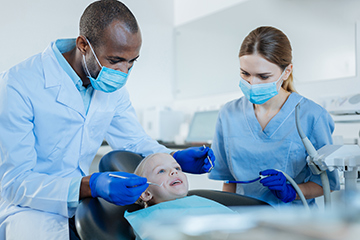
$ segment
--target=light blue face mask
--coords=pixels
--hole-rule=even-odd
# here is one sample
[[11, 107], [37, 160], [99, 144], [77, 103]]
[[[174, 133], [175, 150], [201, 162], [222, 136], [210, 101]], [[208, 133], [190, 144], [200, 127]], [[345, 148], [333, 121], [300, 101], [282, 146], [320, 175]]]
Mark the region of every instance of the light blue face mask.
[[[240, 81], [239, 86], [247, 99], [252, 103], [255, 104], [262, 104], [266, 102], [270, 99], [278, 94], [278, 91], [277, 84], [281, 79], [285, 72], [285, 69], [277, 81], [269, 83], [258, 84], [252, 85], [245, 80], [240, 77]], [[281, 83], [280, 86], [281, 88]]]
[[94, 79], [91, 75], [89, 71], [85, 60], [85, 56], [83, 54], [83, 59], [88, 76], [87, 76], [90, 80], [91, 84], [95, 90], [99, 90], [104, 92], [109, 93], [113, 92], [121, 88], [125, 85], [132, 68], [132, 66], [129, 70], [127, 74], [123, 72], [102, 66], [99, 61], [89, 41], [86, 39], [97, 62], [101, 68], [101, 70], [98, 75], [96, 79]]

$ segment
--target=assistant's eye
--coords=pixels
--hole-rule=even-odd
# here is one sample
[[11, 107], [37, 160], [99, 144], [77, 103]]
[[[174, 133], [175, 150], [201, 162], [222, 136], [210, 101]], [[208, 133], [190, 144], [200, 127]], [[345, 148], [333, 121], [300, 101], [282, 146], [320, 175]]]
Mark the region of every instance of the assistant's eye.
[[262, 80], [266, 80], [270, 77], [265, 75], [264, 75], [260, 75], [260, 77]]
[[250, 76], [250, 74], [244, 71], [241, 71], [241, 75], [246, 76]]

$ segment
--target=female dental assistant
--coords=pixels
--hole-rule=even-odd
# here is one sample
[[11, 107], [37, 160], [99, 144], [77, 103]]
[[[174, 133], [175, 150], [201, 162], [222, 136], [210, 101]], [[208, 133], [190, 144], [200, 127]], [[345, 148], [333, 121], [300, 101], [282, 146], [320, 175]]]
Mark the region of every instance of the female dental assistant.
[[[310, 205], [315, 204], [314, 198], [323, 195], [320, 176], [313, 175], [306, 162], [307, 153], [296, 130], [295, 119], [295, 107], [297, 103], [301, 103], [300, 119], [303, 130], [316, 149], [332, 142], [331, 135], [334, 129], [334, 124], [329, 114], [319, 105], [295, 92], [292, 74], [292, 49], [289, 41], [284, 33], [274, 27], [259, 27], [251, 32], [244, 40], [241, 46], [239, 55], [240, 61], [240, 87], [245, 96], [227, 103], [219, 112], [212, 148], [216, 158], [217, 164], [209, 176], [211, 179], [244, 181], [255, 179], [261, 173], [270, 177], [248, 184], [239, 184], [231, 183], [223, 185], [223, 190], [247, 195], [267, 202], [272, 205], [285, 204], [301, 204], [293, 187], [286, 180], [283, 174], [275, 169], [285, 172], [294, 179], [307, 199]], [[339, 190], [339, 184], [337, 171], [328, 172], [331, 190]]]

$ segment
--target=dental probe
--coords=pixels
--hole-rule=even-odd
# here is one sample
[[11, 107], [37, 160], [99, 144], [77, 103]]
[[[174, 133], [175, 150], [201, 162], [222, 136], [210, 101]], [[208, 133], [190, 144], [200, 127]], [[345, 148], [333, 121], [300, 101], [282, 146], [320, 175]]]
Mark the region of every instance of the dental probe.
[[[123, 179], [130, 179], [127, 177], [121, 176], [113, 174], [109, 174], [109, 176], [114, 177], [120, 178]], [[150, 185], [152, 185], [160, 187], [164, 184], [162, 182], [161, 185], [151, 182], [146, 182]]]
[[[208, 174], [214, 167], [213, 163], [208, 155], [207, 154], [207, 159], [208, 159], [211, 165], [210, 169], [208, 170]], [[203, 145], [204, 149], [206, 149], [206, 147], [207, 146]]]
[[263, 178], [267, 177], [268, 176], [263, 176], [261, 175], [255, 179], [247, 181], [237, 181], [227, 180], [223, 182], [225, 183], [236, 183], [245, 184], [255, 182]]

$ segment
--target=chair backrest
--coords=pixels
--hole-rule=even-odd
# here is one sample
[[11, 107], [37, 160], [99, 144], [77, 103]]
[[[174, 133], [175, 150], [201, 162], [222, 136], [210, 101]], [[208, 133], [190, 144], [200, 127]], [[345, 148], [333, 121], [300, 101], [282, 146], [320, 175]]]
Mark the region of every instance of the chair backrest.
[[139, 154], [127, 151], [119, 150], [115, 150], [117, 151], [112, 151], [104, 155], [101, 159], [99, 163], [99, 172], [114, 171], [133, 172], [144, 157]]
[[[122, 239], [129, 240], [135, 239], [135, 236], [130, 225], [124, 217], [124, 213], [126, 210], [130, 212], [135, 211], [141, 208], [138, 204], [134, 204], [123, 206], [118, 206], [110, 203], [100, 198], [90, 198], [88, 199], [84, 199], [78, 206], [75, 216], [75, 220], [76, 228], [82, 240], [95, 239], [105, 239], [109, 240]], [[99, 168], [100, 172], [105, 171], [118, 171], [133, 172], [138, 164], [144, 158], [140, 155], [135, 153], [124, 151], [113, 151], [103, 156], [99, 164]], [[210, 199], [227, 206], [240, 206], [263, 205], [270, 205], [265, 202], [252, 198], [233, 193], [211, 190], [190, 190], [188, 195], [196, 195]]]
[[[131, 212], [142, 208], [138, 205], [134, 204], [123, 206], [118, 206], [110, 203], [100, 198], [90, 198], [82, 200], [78, 207], [75, 216], [75, 220], [76, 228], [80, 237], [84, 240], [93, 239], [126, 239], [124, 240], [135, 239], [135, 236], [130, 225], [124, 217], [124, 212], [127, 210]], [[120, 150], [112, 151], [104, 155], [99, 162], [99, 172], [114, 171], [133, 172], [144, 157], [140, 155], [132, 152]]]
[[268, 205], [269, 207], [269, 204], [263, 201], [253, 198], [246, 196], [228, 192], [214, 190], [202, 189], [195, 189], [188, 192], [188, 196], [195, 195], [210, 199], [217, 202], [229, 207], [234, 206], [251, 206]]
[[135, 237], [131, 226], [124, 217], [124, 214], [127, 209], [130, 212], [142, 209], [139, 205], [135, 204], [123, 206], [119, 206], [108, 202], [101, 198], [87, 198], [80, 203], [75, 214], [75, 223], [78, 234], [82, 240], [102, 239], [111, 240], [133, 240]]

